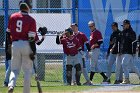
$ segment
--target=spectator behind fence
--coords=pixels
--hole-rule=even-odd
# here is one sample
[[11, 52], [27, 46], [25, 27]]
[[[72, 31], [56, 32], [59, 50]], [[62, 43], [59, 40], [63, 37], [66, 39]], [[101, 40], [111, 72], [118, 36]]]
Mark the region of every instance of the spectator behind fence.
[[4, 85], [2, 86], [8, 87], [9, 79], [10, 74], [11, 70], [11, 46], [12, 44], [10, 34], [9, 32], [6, 32], [6, 37], [5, 48], [6, 58], [5, 62], [8, 62], [5, 64], [8, 64], [8, 68], [7, 68], [5, 76]]

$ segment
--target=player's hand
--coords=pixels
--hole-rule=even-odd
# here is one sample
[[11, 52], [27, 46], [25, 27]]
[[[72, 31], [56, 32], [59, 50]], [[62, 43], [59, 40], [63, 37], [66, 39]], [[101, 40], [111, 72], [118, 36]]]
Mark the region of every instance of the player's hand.
[[91, 58], [92, 56], [92, 52], [90, 50], [88, 53], [88, 58]]
[[30, 53], [30, 55], [29, 56], [32, 61], [35, 59], [35, 54], [34, 53]]
[[92, 44], [91, 49], [94, 49], [95, 47], [95, 45], [93, 45]]
[[113, 52], [114, 48], [112, 48], [111, 47], [110, 52]]

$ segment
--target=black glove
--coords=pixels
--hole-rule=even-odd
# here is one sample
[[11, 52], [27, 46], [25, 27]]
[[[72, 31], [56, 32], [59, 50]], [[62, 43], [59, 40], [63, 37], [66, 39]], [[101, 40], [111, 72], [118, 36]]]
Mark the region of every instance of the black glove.
[[43, 37], [47, 32], [47, 28], [45, 27], [40, 27], [38, 30], [38, 31]]
[[35, 54], [33, 53], [32, 52], [29, 56], [32, 61], [35, 59]]

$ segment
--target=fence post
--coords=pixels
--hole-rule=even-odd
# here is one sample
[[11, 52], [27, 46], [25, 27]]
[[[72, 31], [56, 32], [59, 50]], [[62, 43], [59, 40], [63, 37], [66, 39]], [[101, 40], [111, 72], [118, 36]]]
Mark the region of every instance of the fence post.
[[45, 79], [45, 53], [37, 53], [37, 74], [38, 78], [40, 81], [44, 81]]
[[76, 5], [75, 0], [72, 0], [72, 19], [74, 20], [72, 20], [74, 24], [76, 21], [76, 10], [75, 12], [76, 8], [76, 7], [75, 3]]
[[66, 78], [66, 54], [63, 54], [63, 81], [65, 85], [67, 83]]
[[5, 14], [4, 19], [4, 30], [6, 33], [6, 31], [8, 24], [8, 0], [4, 0], [4, 10]]
[[[8, 24], [8, 0], [4, 0], [4, 15], [5, 13], [4, 20], [4, 35], [6, 38], [6, 33], [5, 35]], [[6, 71], [8, 67], [8, 63], [5, 59], [5, 63]]]

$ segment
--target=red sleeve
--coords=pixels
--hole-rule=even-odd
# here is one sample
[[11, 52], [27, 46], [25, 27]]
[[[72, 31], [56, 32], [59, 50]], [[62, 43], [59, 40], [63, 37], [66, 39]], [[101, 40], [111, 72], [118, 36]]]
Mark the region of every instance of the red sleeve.
[[39, 38], [36, 32], [35, 41], [38, 42], [39, 40]]
[[82, 37], [84, 42], [88, 41], [88, 40], [85, 34], [83, 34]]
[[36, 33], [35, 40], [37, 43], [39, 40], [39, 38], [37, 34], [36, 27], [36, 21], [33, 19], [31, 19], [31, 23], [30, 26], [31, 24], [29, 31], [35, 32]]
[[97, 34], [97, 37], [98, 41], [103, 41], [102, 35], [99, 31]]
[[30, 25], [31, 25], [29, 31], [31, 31], [37, 33], [36, 30], [36, 21], [33, 19], [32, 18]]
[[63, 39], [60, 39], [60, 43], [63, 44], [65, 43], [65, 38], [61, 38]]

